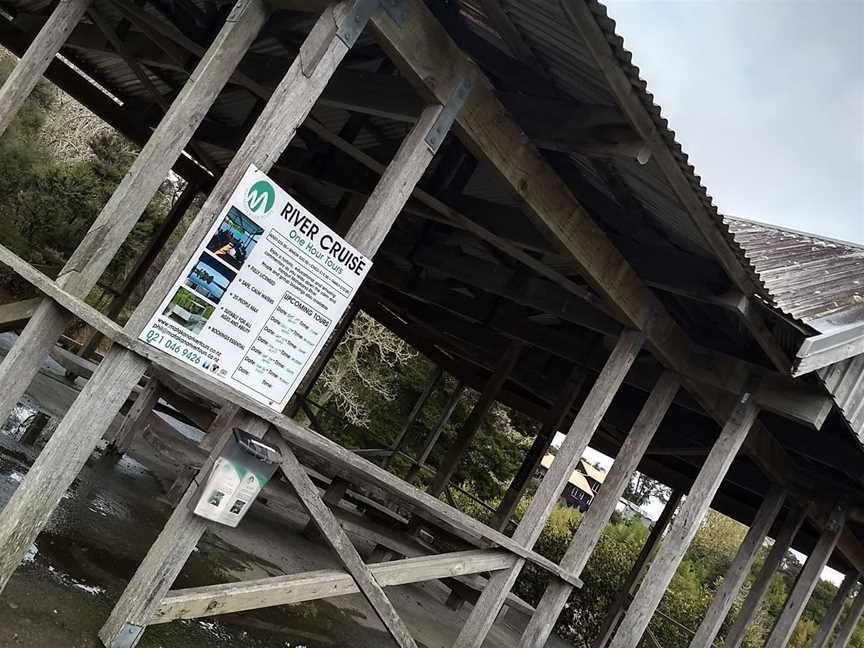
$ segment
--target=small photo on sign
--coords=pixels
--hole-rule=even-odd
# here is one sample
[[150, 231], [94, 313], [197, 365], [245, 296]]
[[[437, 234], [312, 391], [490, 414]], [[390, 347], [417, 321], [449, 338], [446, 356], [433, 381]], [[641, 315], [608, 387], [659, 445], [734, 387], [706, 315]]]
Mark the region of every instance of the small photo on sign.
[[215, 307], [185, 288], [180, 287], [163, 312], [162, 315], [173, 322], [182, 326], [196, 335], [202, 331], [205, 324], [214, 311]]
[[200, 259], [190, 272], [186, 279], [185, 284], [190, 289], [203, 296], [215, 304], [219, 303], [231, 282], [236, 277], [236, 273], [214, 259], [206, 253], [201, 255]]
[[262, 228], [239, 210], [232, 206], [216, 232], [206, 246], [216, 257], [238, 270], [242, 267], [254, 248], [263, 232]]

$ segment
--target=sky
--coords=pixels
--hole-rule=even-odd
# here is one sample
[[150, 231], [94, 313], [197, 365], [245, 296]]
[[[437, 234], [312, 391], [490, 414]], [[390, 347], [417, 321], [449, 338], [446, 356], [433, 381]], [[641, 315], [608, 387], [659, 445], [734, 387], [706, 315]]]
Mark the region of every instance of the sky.
[[640, 72], [721, 213], [864, 244], [864, 0], [773, 1], [765, 0], [603, 0]]

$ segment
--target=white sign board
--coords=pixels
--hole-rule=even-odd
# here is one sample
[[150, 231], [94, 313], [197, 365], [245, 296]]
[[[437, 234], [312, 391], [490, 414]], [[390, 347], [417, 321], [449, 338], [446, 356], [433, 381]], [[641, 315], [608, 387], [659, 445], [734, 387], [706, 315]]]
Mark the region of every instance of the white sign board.
[[143, 340], [275, 410], [281, 411], [297, 388], [371, 267], [371, 261], [354, 249], [254, 166], [250, 166], [199, 248], [188, 263], [181, 276], [140, 336]]

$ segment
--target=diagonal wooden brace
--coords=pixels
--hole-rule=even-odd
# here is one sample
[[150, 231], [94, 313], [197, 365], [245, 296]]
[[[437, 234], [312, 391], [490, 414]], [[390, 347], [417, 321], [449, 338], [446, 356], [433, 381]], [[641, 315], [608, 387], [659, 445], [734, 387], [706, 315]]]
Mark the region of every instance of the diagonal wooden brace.
[[282, 454], [281, 469], [297, 495], [306, 511], [318, 527], [325, 539], [356, 583], [359, 589], [374, 610], [398, 645], [403, 648], [418, 648], [411, 634], [369, 568], [363, 561], [356, 549], [332, 512], [324, 503], [315, 486], [292, 451], [284, 441], [278, 438], [277, 443]]

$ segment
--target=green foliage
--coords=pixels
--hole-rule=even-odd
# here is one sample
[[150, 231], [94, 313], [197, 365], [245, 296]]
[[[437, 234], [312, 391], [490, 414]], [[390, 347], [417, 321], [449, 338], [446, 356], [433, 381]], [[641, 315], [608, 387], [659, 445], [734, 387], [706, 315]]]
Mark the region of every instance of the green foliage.
[[[0, 141], [0, 218], [5, 226], [0, 231], [0, 242], [51, 276], [56, 275], [75, 249], [134, 160], [137, 151], [115, 131], [101, 129], [88, 141], [89, 155], [67, 161], [63, 150], [51, 146], [39, 135], [48, 122], [62, 121], [69, 102], [60, 104], [58, 91], [43, 81], [30, 96]], [[160, 191], [111, 263], [102, 281], [104, 285], [118, 285], [166, 212], [169, 199]], [[0, 295], [6, 301], [32, 295], [32, 289], [6, 269], [0, 272]], [[0, 75], [4, 80], [14, 65], [14, 59], [0, 56]], [[90, 301], [97, 300], [101, 293], [97, 290]]]

